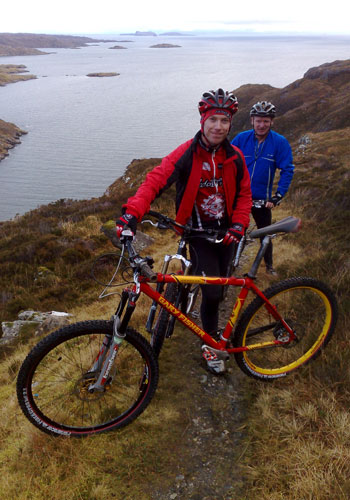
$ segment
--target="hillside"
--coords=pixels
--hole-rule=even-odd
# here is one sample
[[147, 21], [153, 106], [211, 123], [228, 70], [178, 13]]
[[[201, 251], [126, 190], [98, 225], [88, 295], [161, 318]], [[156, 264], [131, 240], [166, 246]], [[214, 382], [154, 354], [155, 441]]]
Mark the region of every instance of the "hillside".
[[244, 85], [234, 90], [239, 102], [239, 110], [233, 121], [233, 133], [250, 128], [249, 112], [253, 104], [258, 100], [268, 100], [273, 102], [277, 109], [277, 115], [275, 121], [275, 129], [288, 138], [292, 142], [298, 141], [303, 134], [314, 132], [320, 132], [345, 128], [349, 126], [350, 106], [350, 60], [328, 63], [308, 70], [303, 77], [281, 89], [275, 88], [267, 84], [259, 85]]
[[[309, 70], [303, 78], [281, 90], [259, 85], [246, 85], [234, 90], [240, 101], [235, 130], [250, 126], [247, 119], [252, 102], [267, 98], [278, 106], [277, 131], [288, 130], [297, 169], [288, 196], [273, 214], [276, 220], [291, 214], [302, 217], [302, 232], [275, 240], [276, 266], [280, 277], [308, 275], [327, 282], [337, 295], [340, 314], [336, 333], [321, 358], [293, 375], [269, 384], [260, 383], [243, 376], [232, 360], [226, 377], [218, 378], [207, 374], [201, 364], [198, 342], [179, 328], [166, 344], [160, 360], [160, 381], [156, 396], [147, 410], [135, 423], [119, 432], [84, 440], [49, 439], [26, 422], [19, 410], [15, 396], [15, 383], [18, 369], [28, 349], [28, 338], [21, 338], [16, 346], [0, 350], [0, 376], [2, 380], [0, 431], [2, 442], [0, 497], [24, 500], [43, 500], [55, 494], [55, 500], [70, 500], [115, 498], [149, 500], [239, 500], [347, 499], [350, 495], [349, 417], [350, 295], [349, 225], [350, 221], [350, 128], [347, 124], [349, 116], [349, 61], [326, 64]], [[90, 277], [91, 264], [96, 256], [114, 249], [100, 230], [101, 224], [120, 213], [121, 206], [159, 159], [133, 160], [123, 176], [108, 187], [103, 197], [83, 201], [61, 200], [41, 207], [11, 221], [0, 223], [0, 319], [15, 319], [20, 309], [65, 310], [74, 314], [74, 319], [107, 318], [114, 312], [115, 298], [97, 301], [101, 289]], [[144, 252], [159, 259], [175, 240], [144, 227], [157, 241]], [[170, 213], [173, 209], [174, 197], [171, 189], [156, 202], [153, 208]], [[139, 301], [139, 316], [133, 318], [133, 326], [144, 334], [145, 315], [149, 305]], [[262, 271], [258, 276], [259, 287], [270, 286]], [[252, 254], [248, 245], [246, 257], [248, 263]], [[331, 112], [326, 115], [324, 101]], [[240, 272], [246, 272], [246, 260]]]

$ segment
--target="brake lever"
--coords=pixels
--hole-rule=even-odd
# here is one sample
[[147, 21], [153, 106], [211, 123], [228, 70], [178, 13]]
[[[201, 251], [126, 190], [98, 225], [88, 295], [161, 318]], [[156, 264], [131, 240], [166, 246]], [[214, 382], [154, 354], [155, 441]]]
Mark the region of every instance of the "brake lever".
[[158, 223], [159, 222], [155, 223], [151, 220], [143, 220], [142, 219], [141, 224], [148, 223], [155, 227], [158, 227]]
[[213, 243], [218, 244], [216, 243], [221, 243], [223, 242], [224, 238], [218, 239], [219, 238], [214, 238], [206, 237], [205, 239], [210, 242]]
[[149, 220], [142, 220], [141, 223], [142, 225], [145, 222], [150, 223], [153, 227], [157, 227], [157, 228], [162, 230], [163, 229], [171, 229], [168, 224], [167, 225], [164, 221], [160, 221], [160, 220], [155, 223], [153, 221]]

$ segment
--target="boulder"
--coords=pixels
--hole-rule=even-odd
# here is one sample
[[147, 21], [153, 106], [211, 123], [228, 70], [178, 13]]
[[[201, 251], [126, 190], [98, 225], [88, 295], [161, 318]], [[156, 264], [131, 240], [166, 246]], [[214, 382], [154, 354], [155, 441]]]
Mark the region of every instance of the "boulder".
[[71, 315], [65, 312], [52, 311], [50, 312], [41, 312], [29, 310], [27, 311], [22, 311], [18, 316], [17, 320], [10, 322], [2, 322], [2, 330], [3, 334], [0, 340], [0, 345], [10, 343], [22, 335], [40, 336], [54, 330], [66, 325], [69, 324], [69, 319]]

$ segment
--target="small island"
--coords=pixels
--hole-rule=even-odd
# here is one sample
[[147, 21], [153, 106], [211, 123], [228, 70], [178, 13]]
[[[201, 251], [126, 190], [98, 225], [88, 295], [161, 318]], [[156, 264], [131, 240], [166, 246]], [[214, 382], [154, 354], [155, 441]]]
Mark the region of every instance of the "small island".
[[158, 44], [150, 46], [150, 48], [177, 48], [182, 46], [172, 44], [164, 43], [160, 43], [162, 44]]
[[114, 72], [95, 72], [85, 75], [88, 77], [109, 77], [118, 76], [121, 74]]
[[109, 47], [109, 49], [126, 49], [126, 47], [118, 45], [116, 45], [112, 47]]

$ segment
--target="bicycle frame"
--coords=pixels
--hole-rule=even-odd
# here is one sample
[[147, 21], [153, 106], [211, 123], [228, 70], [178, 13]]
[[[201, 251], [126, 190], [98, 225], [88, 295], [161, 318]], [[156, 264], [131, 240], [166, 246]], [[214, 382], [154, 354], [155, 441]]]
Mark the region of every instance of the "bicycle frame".
[[[297, 338], [292, 328], [269, 301], [262, 291], [255, 285], [254, 281], [260, 264], [271, 239], [275, 237], [277, 232], [294, 232], [298, 230], [301, 221], [292, 217], [288, 217], [278, 223], [255, 231], [251, 235], [255, 238], [262, 237], [260, 247], [249, 272], [243, 278], [229, 277], [210, 277], [195, 275], [178, 274], [154, 273], [149, 267], [146, 274], [140, 273], [135, 266], [134, 279], [134, 285], [125, 291], [115, 316], [115, 321], [119, 321], [124, 307], [128, 300], [128, 305], [120, 325], [119, 333], [123, 334], [135, 309], [138, 298], [142, 292], [153, 300], [153, 305], [157, 304], [164, 308], [168, 313], [201, 339], [203, 343], [211, 348], [221, 357], [227, 357], [229, 353], [235, 353], [252, 350], [281, 346], [285, 346]], [[207, 286], [213, 285], [242, 287], [241, 288], [223, 332], [218, 341], [206, 332], [175, 305], [167, 300], [162, 294], [164, 283], [175, 283], [181, 285], [196, 284]], [[264, 302], [267, 311], [284, 329], [288, 333], [288, 337], [281, 338], [266, 342], [262, 342], [242, 347], [231, 347], [229, 341], [250, 290]], [[126, 243], [131, 261], [134, 257], [140, 260], [129, 239]], [[148, 283], [157, 283], [157, 288], [153, 289]], [[178, 255], [170, 257], [182, 257]]]
[[[269, 301], [249, 276], [243, 278], [227, 277], [229, 278], [214, 277], [173, 275], [157, 273], [157, 283], [197, 284], [209, 286], [211, 285], [234, 286], [241, 287], [241, 290], [236, 300], [227, 323], [219, 341], [217, 341], [213, 338], [185, 314], [171, 303], [166, 300], [163, 295], [152, 288], [147, 282], [147, 278], [140, 278], [140, 281], [135, 284], [132, 291], [138, 295], [143, 293], [149, 297], [166, 310], [188, 329], [200, 338], [204, 343], [212, 348], [217, 352], [230, 353], [273, 347], [280, 345], [285, 345], [295, 339], [296, 337], [292, 329], [280, 315], [276, 309]], [[230, 337], [239, 317], [248, 294], [250, 289], [263, 300], [266, 308], [276, 321], [280, 322], [289, 334], [289, 340], [285, 341], [278, 340], [250, 345], [249, 347], [229, 347], [228, 344]], [[135, 307], [134, 301], [131, 307]]]

